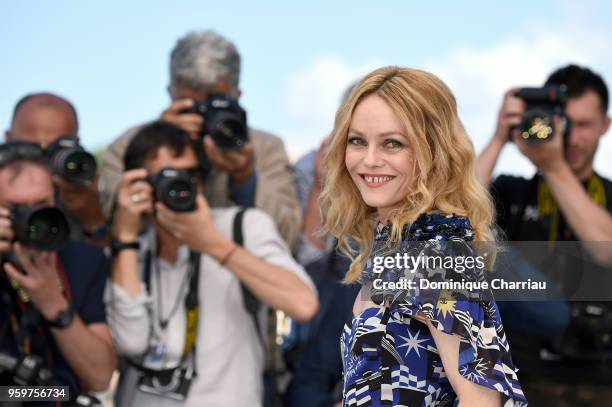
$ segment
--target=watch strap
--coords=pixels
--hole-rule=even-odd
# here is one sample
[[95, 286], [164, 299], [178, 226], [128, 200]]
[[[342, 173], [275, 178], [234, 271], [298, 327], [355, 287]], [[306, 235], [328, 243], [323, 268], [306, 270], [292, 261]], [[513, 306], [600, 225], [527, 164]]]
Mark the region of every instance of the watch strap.
[[139, 250], [140, 248], [140, 241], [124, 242], [113, 240], [111, 243], [111, 253], [114, 257], [119, 251], [128, 249]]
[[74, 319], [75, 313], [70, 305], [68, 308], [59, 312], [53, 320], [49, 320], [45, 319], [45, 323], [50, 327], [62, 329], [68, 327], [72, 323]]

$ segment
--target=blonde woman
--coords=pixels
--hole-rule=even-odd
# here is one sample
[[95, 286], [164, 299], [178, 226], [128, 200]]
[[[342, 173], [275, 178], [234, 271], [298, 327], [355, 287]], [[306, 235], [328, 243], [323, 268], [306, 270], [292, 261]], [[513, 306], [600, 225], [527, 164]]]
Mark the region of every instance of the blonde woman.
[[[374, 71], [361, 80], [338, 112], [326, 159], [327, 175], [320, 202], [326, 228], [342, 242], [355, 240], [362, 249], [356, 253], [345, 242], [339, 245], [353, 260], [345, 282], [360, 282], [363, 286], [354, 305], [352, 320], [346, 325], [341, 339], [344, 367], [343, 406], [526, 406], [495, 301], [487, 288], [421, 289], [420, 282], [458, 280], [481, 282], [485, 280], [484, 269], [476, 265], [457, 267], [409, 266], [397, 263], [405, 253], [414, 257], [441, 256], [478, 258], [480, 252], [467, 244], [472, 241], [492, 242], [493, 208], [488, 195], [475, 178], [473, 148], [459, 120], [454, 96], [443, 82], [430, 73], [412, 69], [386, 67]], [[396, 289], [389, 285], [381, 288], [381, 282], [397, 282], [401, 279], [419, 284]], [[396, 261], [382, 263], [385, 257]]]

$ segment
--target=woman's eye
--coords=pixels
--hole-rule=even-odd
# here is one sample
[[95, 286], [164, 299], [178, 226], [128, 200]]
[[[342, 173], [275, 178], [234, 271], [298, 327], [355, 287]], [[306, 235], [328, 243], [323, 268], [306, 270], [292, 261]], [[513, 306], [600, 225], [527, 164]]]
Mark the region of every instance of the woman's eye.
[[365, 144], [363, 140], [364, 139], [362, 139], [358, 137], [350, 137], [348, 140], [348, 144], [351, 145], [357, 146], [361, 146]]
[[397, 149], [403, 147], [403, 144], [397, 140], [389, 139], [390, 140], [386, 140], [384, 144], [385, 147], [393, 149]]

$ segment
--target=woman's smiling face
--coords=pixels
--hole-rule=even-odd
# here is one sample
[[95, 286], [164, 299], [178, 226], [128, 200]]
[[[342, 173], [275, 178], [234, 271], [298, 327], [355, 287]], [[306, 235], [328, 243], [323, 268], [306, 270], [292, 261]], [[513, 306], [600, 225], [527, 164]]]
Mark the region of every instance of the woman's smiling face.
[[384, 99], [375, 94], [366, 97], [358, 103], [354, 110], [349, 129], [345, 158], [345, 165], [366, 204], [378, 210], [379, 220], [386, 221], [390, 211], [394, 208], [407, 196], [409, 189], [413, 184], [414, 178], [414, 160], [413, 151], [409, 144], [405, 128], [393, 110]]

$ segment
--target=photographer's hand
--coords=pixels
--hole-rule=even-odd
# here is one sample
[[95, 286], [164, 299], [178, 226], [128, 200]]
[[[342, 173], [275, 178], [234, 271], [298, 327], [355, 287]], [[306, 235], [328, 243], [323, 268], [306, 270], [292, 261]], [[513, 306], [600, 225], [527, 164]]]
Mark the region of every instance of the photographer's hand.
[[207, 155], [213, 167], [220, 171], [228, 172], [230, 176], [233, 187], [241, 186], [254, 172], [254, 155], [252, 143], [247, 142], [240, 151], [223, 151], [217, 147], [211, 137], [208, 135], [204, 137], [204, 147]]
[[159, 119], [172, 124], [183, 129], [184, 130], [189, 133], [192, 139], [197, 140], [203, 124], [203, 119], [201, 115], [194, 113], [181, 113], [185, 110], [190, 108], [194, 105], [194, 101], [190, 99], [180, 99], [173, 102], [170, 107], [162, 112]]
[[503, 144], [510, 139], [511, 130], [519, 125], [526, 110], [526, 106], [523, 100], [515, 96], [516, 92], [520, 90], [520, 88], [512, 88], [505, 93], [503, 101], [499, 111], [496, 129], [493, 138], [496, 139]]
[[146, 169], [134, 169], [124, 173], [119, 189], [117, 200], [117, 210], [113, 222], [112, 233], [114, 238], [124, 242], [128, 242], [135, 241], [140, 233], [142, 228], [142, 214], [152, 214], [153, 210], [153, 205], [152, 188], [144, 179], [147, 175]]
[[518, 134], [513, 136], [518, 148], [527, 157], [540, 169], [547, 183], [564, 218], [577, 238], [583, 242], [586, 249], [596, 261], [607, 266], [612, 265], [612, 251], [600, 242], [612, 242], [612, 215], [604, 208], [596, 203], [588, 194], [564, 157], [563, 130], [559, 118], [555, 116], [555, 130], [552, 140], [536, 145], [532, 145], [521, 140]]
[[0, 252], [8, 252], [12, 250], [12, 242], [14, 238], [14, 235], [11, 224], [10, 215], [10, 211], [6, 208], [0, 206]]
[[[107, 389], [112, 374], [116, 367], [116, 354], [112, 344], [110, 330], [105, 323], [94, 323], [86, 326], [77, 314], [66, 328], [52, 328], [51, 331], [61, 353], [76, 374], [81, 385], [84, 390], [103, 391]], [[66, 310], [69, 306], [69, 301], [64, 295], [62, 285], [57, 272], [57, 254], [50, 252], [43, 252], [25, 248], [17, 242], [13, 247], [25, 274], [18, 271], [16, 267], [6, 262], [4, 268], [9, 277], [13, 278], [28, 294], [33, 304], [47, 320], [54, 320], [60, 312]]]
[[491, 178], [494, 169], [501, 150], [509, 139], [510, 134], [513, 128], [519, 125], [526, 108], [525, 104], [521, 99], [513, 96], [520, 88], [512, 88], [505, 93], [502, 104], [500, 108], [495, 132], [490, 142], [479, 155], [476, 164], [476, 170], [477, 176], [482, 185], [488, 188]]
[[197, 206], [195, 211], [187, 212], [175, 212], [170, 210], [162, 202], [157, 202], [155, 206], [156, 212], [156, 218], [160, 225], [182, 243], [187, 244], [192, 250], [204, 253], [209, 253], [216, 244], [221, 240], [227, 240], [215, 229], [211, 210], [205, 198], [199, 194], [196, 201]]
[[540, 143], [530, 143], [523, 140], [518, 131], [514, 131], [512, 135], [513, 140], [520, 152], [526, 157], [546, 176], [551, 172], [558, 171], [565, 167], [570, 167], [564, 158], [563, 149], [563, 128], [559, 117], [555, 117], [554, 122], [555, 130], [552, 139], [548, 141]]
[[24, 272], [20, 272], [17, 267], [10, 263], [5, 263], [4, 268], [8, 276], [13, 279], [26, 291], [34, 305], [46, 319], [53, 320], [59, 312], [68, 308], [68, 302], [63, 294], [58, 275], [56, 266], [57, 262], [57, 257], [55, 253], [38, 251], [24, 247], [18, 243], [14, 243], [14, 251]]
[[[160, 202], [156, 203], [156, 209], [157, 219], [161, 226], [175, 236], [180, 241], [189, 245], [192, 250], [206, 254], [213, 258], [242, 281], [257, 298], [274, 308], [284, 311], [290, 316], [300, 322], [305, 322], [312, 318], [318, 309], [318, 300], [315, 292], [295, 274], [281, 267], [274, 265], [251, 253], [245, 248], [238, 246], [234, 241], [218, 232], [214, 225], [211, 211], [204, 197], [200, 195], [197, 198], [197, 209], [192, 212], [179, 213], [171, 211]], [[272, 225], [272, 221], [264, 217], [264, 221]]]

